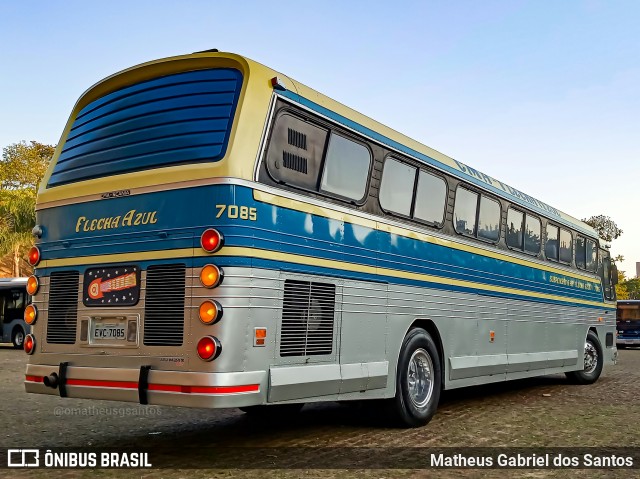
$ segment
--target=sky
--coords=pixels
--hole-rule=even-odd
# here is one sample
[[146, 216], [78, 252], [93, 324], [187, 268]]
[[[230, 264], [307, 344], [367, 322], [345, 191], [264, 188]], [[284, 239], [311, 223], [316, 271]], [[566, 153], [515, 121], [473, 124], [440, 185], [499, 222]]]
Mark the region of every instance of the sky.
[[579, 219], [601, 214], [611, 217], [625, 233], [612, 243], [612, 254], [626, 257], [620, 268], [635, 277], [635, 263], [640, 261], [640, 63], [640, 2], [633, 0], [544, 0], [304, 1], [193, 1], [139, 0], [98, 2], [74, 1], [0, 0], [0, 148], [25, 139], [57, 144], [74, 103], [89, 86], [118, 71], [149, 60], [213, 48], [245, 55], [285, 74], [429, 146], [471, 166]]

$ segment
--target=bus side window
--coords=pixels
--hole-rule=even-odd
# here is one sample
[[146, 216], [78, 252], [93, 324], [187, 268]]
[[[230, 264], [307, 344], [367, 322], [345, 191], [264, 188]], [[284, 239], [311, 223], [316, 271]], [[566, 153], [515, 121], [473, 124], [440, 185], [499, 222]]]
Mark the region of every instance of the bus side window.
[[547, 227], [547, 235], [545, 247], [545, 255], [548, 260], [558, 261], [558, 252], [559, 232], [559, 228], [550, 224]]
[[330, 135], [321, 183], [321, 190], [341, 196], [359, 202], [364, 198], [370, 170], [372, 156], [368, 148], [361, 144], [334, 133]]
[[501, 208], [499, 202], [482, 195], [480, 201], [480, 206], [478, 218], [478, 230], [477, 234], [478, 238], [485, 239], [494, 242], [500, 238], [500, 224]]
[[576, 247], [575, 256], [576, 266], [581, 269], [586, 269], [586, 256], [585, 252], [586, 244], [584, 237], [578, 236], [576, 240]]
[[442, 226], [444, 219], [445, 209], [447, 197], [447, 188], [445, 180], [438, 176], [429, 173], [420, 169], [419, 175], [414, 210], [414, 217], [421, 220], [437, 226]]
[[572, 237], [571, 232], [561, 227], [560, 232], [559, 261], [568, 264], [572, 263], [573, 256], [573, 252]]
[[381, 206], [384, 210], [400, 214], [404, 216], [410, 216], [411, 212], [411, 205], [413, 198], [414, 185], [416, 176], [416, 168], [400, 162], [392, 158], [387, 158], [384, 164], [379, 196], [379, 201]]
[[471, 236], [475, 236], [477, 218], [476, 216], [478, 200], [478, 194], [464, 188], [458, 187], [456, 193], [454, 212], [454, 225], [455, 229], [458, 233]]
[[595, 241], [587, 239], [586, 244], [586, 268], [588, 271], [595, 272], [597, 268], [597, 249]]

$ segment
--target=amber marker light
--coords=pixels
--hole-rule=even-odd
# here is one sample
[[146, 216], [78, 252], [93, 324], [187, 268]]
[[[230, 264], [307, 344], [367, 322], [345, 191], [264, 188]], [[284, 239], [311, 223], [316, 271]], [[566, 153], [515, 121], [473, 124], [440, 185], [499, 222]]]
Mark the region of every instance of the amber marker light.
[[32, 296], [34, 296], [37, 292], [39, 288], [39, 282], [36, 276], [30, 276], [27, 281], [27, 284], [26, 289], [28, 294]]
[[30, 304], [25, 308], [24, 313], [24, 320], [27, 324], [31, 325], [34, 324], [37, 318], [37, 308], [32, 304]]
[[217, 338], [210, 336], [205, 336], [198, 341], [197, 347], [197, 351], [198, 355], [202, 360], [207, 361], [211, 361], [215, 359], [220, 355], [222, 347], [220, 342]]
[[202, 248], [209, 253], [215, 253], [222, 247], [224, 243], [224, 239], [221, 233], [214, 229], [208, 229], [203, 232], [200, 240]]
[[25, 353], [31, 355], [35, 350], [35, 339], [33, 335], [29, 334], [25, 337], [24, 342], [24, 349]]
[[221, 305], [217, 301], [213, 300], [208, 300], [203, 302], [200, 306], [199, 311], [199, 318], [203, 323], [208, 325], [217, 323], [221, 319], [223, 312]]
[[30, 249], [28, 257], [28, 261], [31, 266], [35, 266], [40, 262], [41, 256], [39, 248], [36, 246], [34, 246]]
[[222, 281], [223, 277], [223, 271], [215, 265], [208, 264], [203, 267], [200, 273], [200, 280], [203, 286], [210, 288], [214, 288], [218, 286]]

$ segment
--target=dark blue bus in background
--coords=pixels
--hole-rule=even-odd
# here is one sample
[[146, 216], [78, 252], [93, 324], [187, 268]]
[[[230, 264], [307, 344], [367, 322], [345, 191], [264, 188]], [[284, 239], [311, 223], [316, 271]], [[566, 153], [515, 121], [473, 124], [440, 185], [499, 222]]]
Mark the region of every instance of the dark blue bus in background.
[[30, 332], [30, 327], [24, 320], [24, 310], [26, 306], [30, 301], [30, 297], [27, 293], [27, 278], [0, 278], [0, 323], [2, 327], [2, 337], [0, 342], [5, 343], [11, 342], [15, 348], [22, 348], [25, 336]]
[[640, 300], [619, 300], [617, 303], [617, 347], [622, 350], [628, 346], [640, 346]]

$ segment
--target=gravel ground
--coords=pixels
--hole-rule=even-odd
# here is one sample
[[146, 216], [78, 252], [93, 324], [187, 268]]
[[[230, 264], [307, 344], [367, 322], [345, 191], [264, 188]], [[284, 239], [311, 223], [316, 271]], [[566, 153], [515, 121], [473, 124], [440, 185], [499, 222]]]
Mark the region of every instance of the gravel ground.
[[[367, 408], [333, 403], [306, 406], [299, 415], [283, 420], [269, 422], [249, 417], [238, 410], [212, 410], [139, 406], [135, 404], [60, 398], [55, 396], [27, 395], [22, 385], [27, 357], [21, 352], [0, 345], [0, 387], [3, 448], [28, 447], [51, 448], [59, 447], [148, 448], [162, 452], [162, 460], [174, 459], [188, 462], [215, 451], [215, 447], [258, 448], [330, 448], [325, 454], [349, 453], [349, 448], [377, 448], [370, 453], [385, 456], [406, 453], [406, 447], [631, 447], [640, 448], [640, 436], [635, 426], [640, 423], [640, 349], [621, 350], [619, 365], [606, 369], [598, 382], [590, 386], [571, 385], [560, 375], [445, 392], [436, 416], [428, 426], [409, 430], [389, 428]], [[137, 470], [64, 470], [0, 471], [2, 477], [195, 478], [224, 477], [348, 477], [464, 477], [512, 477], [535, 478], [558, 477], [640, 477], [640, 470], [512, 470], [508, 471], [468, 469], [443, 470], [371, 469], [308, 469], [294, 449], [280, 449], [288, 458], [278, 460], [296, 469]], [[248, 449], [245, 466], [251, 464], [263, 451]]]

